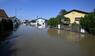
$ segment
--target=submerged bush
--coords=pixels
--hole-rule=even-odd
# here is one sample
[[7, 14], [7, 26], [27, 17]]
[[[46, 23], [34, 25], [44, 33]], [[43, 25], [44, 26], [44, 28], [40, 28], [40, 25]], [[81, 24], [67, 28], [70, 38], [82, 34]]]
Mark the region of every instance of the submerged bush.
[[80, 20], [80, 23], [81, 27], [85, 29], [88, 33], [95, 34], [95, 24], [94, 26], [95, 22], [95, 12], [88, 14], [84, 17], [83, 16]]

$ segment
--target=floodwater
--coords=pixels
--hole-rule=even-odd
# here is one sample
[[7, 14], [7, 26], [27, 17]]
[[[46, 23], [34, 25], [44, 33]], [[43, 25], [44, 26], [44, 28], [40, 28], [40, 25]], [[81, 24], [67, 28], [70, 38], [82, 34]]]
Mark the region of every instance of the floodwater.
[[83, 34], [71, 32], [62, 30], [50, 29], [45, 28], [41, 29], [31, 26], [21, 25], [18, 29], [17, 31], [11, 33], [11, 36], [10, 34], [4, 42], [3, 40], [1, 44], [0, 45], [0, 56], [95, 56], [95, 36], [94, 36], [87, 34]]

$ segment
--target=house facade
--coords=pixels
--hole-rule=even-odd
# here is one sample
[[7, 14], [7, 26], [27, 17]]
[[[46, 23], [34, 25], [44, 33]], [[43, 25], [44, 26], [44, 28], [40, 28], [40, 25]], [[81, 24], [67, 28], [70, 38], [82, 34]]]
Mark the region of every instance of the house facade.
[[47, 24], [47, 20], [41, 17], [36, 19], [36, 23], [38, 27], [42, 27], [45, 28]]
[[75, 22], [78, 24], [79, 24], [80, 18], [85, 16], [85, 15], [89, 13], [85, 12], [77, 10], [72, 10], [63, 15], [71, 20], [70, 21], [71, 24]]
[[36, 22], [38, 26], [43, 26], [41, 25], [45, 26], [46, 24], [46, 19], [42, 18], [38, 18], [37, 20], [36, 18]]

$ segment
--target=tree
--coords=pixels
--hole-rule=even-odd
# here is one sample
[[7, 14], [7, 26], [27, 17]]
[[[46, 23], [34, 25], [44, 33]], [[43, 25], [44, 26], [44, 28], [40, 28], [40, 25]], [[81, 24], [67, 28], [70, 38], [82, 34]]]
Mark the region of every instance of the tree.
[[59, 15], [63, 16], [66, 12], [67, 13], [68, 12], [64, 9], [62, 9], [59, 13]]
[[64, 16], [59, 15], [55, 18], [58, 22], [58, 24], [61, 24], [61, 20], [65, 18]]
[[37, 20], [32, 20], [29, 22], [31, 22], [35, 23], [36, 21]]
[[65, 19], [64, 14], [68, 12], [64, 9], [62, 9], [59, 13], [59, 15], [55, 18], [57, 19], [59, 24], [63, 23], [60, 21], [64, 19]]
[[56, 27], [57, 24], [58, 26], [58, 20], [55, 18], [50, 18], [48, 21], [48, 25], [51, 27]]
[[81, 18], [80, 21], [80, 23], [81, 27], [85, 29], [88, 33], [95, 34], [95, 24], [94, 26], [95, 22], [95, 12], [91, 13], [90, 13], [86, 15], [86, 16]]
[[62, 24], [67, 25], [71, 24], [70, 23], [70, 19], [65, 17], [63, 17], [65, 18], [61, 20]]
[[65, 18], [64, 15], [67, 11], [63, 9], [59, 12], [59, 16], [58, 14], [55, 18], [50, 18], [48, 21], [48, 25], [51, 25], [49, 26], [54, 27], [58, 25], [58, 24], [62, 24], [61, 20]]

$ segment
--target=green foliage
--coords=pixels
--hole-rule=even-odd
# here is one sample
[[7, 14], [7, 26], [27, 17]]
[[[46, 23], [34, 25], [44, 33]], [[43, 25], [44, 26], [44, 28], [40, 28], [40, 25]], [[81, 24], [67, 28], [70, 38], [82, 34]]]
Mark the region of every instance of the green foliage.
[[64, 18], [64, 22], [63, 23], [67, 25], [71, 24], [70, 23], [70, 19], [68, 18]]
[[64, 9], [62, 9], [59, 13], [59, 15], [63, 15], [62, 16], [66, 13], [68, 12]]
[[80, 23], [81, 27], [85, 29], [88, 33], [95, 34], [95, 24], [94, 26], [95, 22], [95, 12], [93, 13], [91, 13], [87, 15], [83, 18], [83, 16], [80, 20]]
[[59, 24], [61, 24], [61, 20], [65, 18], [64, 16], [59, 15], [56, 17], [56, 21], [57, 20]]
[[68, 18], [64, 18], [64, 21], [70, 21], [70, 19]]
[[58, 16], [57, 16], [54, 18], [50, 18], [48, 21], [48, 25], [52, 27], [56, 27], [57, 25], [62, 23], [61, 20], [65, 18], [64, 15], [67, 11], [63, 9], [63, 10], [60, 11]]
[[52, 27], [56, 27], [54, 26], [58, 25], [58, 20], [55, 18], [50, 18], [48, 21], [48, 25]]

